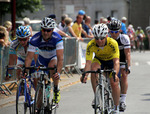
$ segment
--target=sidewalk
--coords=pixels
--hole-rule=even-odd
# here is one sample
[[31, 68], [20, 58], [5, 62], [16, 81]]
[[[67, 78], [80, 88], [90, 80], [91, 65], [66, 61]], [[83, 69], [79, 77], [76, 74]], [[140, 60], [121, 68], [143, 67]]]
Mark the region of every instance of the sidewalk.
[[[69, 86], [73, 85], [77, 83], [80, 83], [80, 78], [79, 74], [73, 74], [73, 76], [70, 75], [70, 77], [66, 76], [68, 75], [62, 74], [61, 75], [61, 79], [59, 85], [60, 90], [62, 90]], [[14, 86], [16, 87], [11, 91], [13, 93], [11, 95], [7, 96], [4, 94], [0, 93], [0, 108], [4, 107], [5, 106], [10, 104], [11, 103], [15, 103], [16, 97], [16, 89], [14, 89], [18, 86]]]

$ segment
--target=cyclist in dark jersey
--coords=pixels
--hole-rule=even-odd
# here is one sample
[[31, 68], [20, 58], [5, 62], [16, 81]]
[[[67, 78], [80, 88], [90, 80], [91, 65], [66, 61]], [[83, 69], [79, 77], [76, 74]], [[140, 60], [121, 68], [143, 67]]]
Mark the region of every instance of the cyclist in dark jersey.
[[120, 69], [121, 75], [122, 75], [120, 79], [121, 81], [120, 85], [121, 87], [120, 103], [120, 111], [124, 111], [126, 108], [126, 98], [128, 86], [128, 82], [127, 77], [130, 72], [130, 54], [131, 56], [130, 51], [130, 40], [128, 36], [129, 35], [123, 34], [120, 33], [121, 23], [119, 20], [115, 19], [116, 20], [112, 20], [108, 25], [108, 29], [109, 27], [111, 37], [115, 39], [118, 43], [120, 52], [120, 62], [127, 62], [128, 68], [128, 73], [125, 69], [125, 65], [120, 65]]

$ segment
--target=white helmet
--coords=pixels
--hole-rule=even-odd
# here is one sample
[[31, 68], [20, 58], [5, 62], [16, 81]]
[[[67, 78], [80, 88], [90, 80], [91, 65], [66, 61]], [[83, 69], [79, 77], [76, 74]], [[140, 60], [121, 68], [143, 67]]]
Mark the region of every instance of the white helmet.
[[95, 38], [99, 38], [103, 37], [103, 38], [107, 36], [108, 34], [108, 28], [106, 24], [98, 24], [94, 26], [93, 29], [93, 33]]
[[146, 26], [146, 31], [150, 31], [150, 26], [148, 26], [147, 28]]
[[42, 20], [41, 25], [42, 28], [48, 29], [55, 28], [56, 27], [56, 23], [54, 19], [46, 17], [45, 16]]

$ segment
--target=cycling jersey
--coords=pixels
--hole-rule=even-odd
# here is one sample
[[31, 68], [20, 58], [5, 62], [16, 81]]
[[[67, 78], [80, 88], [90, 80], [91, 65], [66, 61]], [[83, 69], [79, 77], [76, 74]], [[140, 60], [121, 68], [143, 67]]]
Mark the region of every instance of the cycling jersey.
[[120, 53], [120, 62], [126, 62], [126, 57], [125, 56], [124, 49], [131, 48], [130, 44], [130, 40], [128, 36], [129, 35], [121, 34], [120, 34], [116, 40], [118, 42]]
[[92, 60], [93, 56], [93, 53], [95, 53], [95, 57], [99, 59], [99, 60], [106, 61], [112, 60], [114, 58], [119, 58], [119, 52], [118, 43], [113, 39], [109, 37], [107, 37], [107, 39], [106, 43], [104, 47], [99, 47], [96, 43], [95, 39], [93, 39], [88, 43], [86, 51], [86, 60]]
[[[24, 47], [19, 43], [18, 39], [16, 39], [11, 42], [9, 54], [14, 54], [18, 56], [17, 63], [18, 64], [24, 64], [25, 59], [27, 55], [27, 52], [25, 52]], [[32, 46], [33, 51], [34, 49], [35, 54], [38, 54], [38, 49], [37, 48]], [[29, 46], [29, 41], [27, 45]]]
[[49, 61], [53, 59], [57, 59], [56, 56], [56, 50], [57, 50], [63, 49], [63, 42], [62, 38], [58, 33], [54, 32], [53, 32], [51, 37], [48, 41], [44, 41], [42, 37], [42, 34], [43, 33], [39, 32], [37, 33], [31, 38], [30, 43], [28, 50], [29, 51], [33, 51], [32, 46], [38, 47], [39, 51], [39, 55], [38, 59], [37, 63], [38, 61], [37, 65], [41, 65], [48, 66], [48, 63], [51, 62]]

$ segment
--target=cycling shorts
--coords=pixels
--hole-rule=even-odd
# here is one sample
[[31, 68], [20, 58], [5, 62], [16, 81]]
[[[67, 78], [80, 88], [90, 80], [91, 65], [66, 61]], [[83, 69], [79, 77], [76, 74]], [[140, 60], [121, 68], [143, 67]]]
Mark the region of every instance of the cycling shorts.
[[109, 69], [113, 69], [113, 60], [104, 61], [99, 59], [95, 56], [93, 60], [92, 59], [92, 63], [96, 62], [100, 65], [102, 70], [105, 68]]

